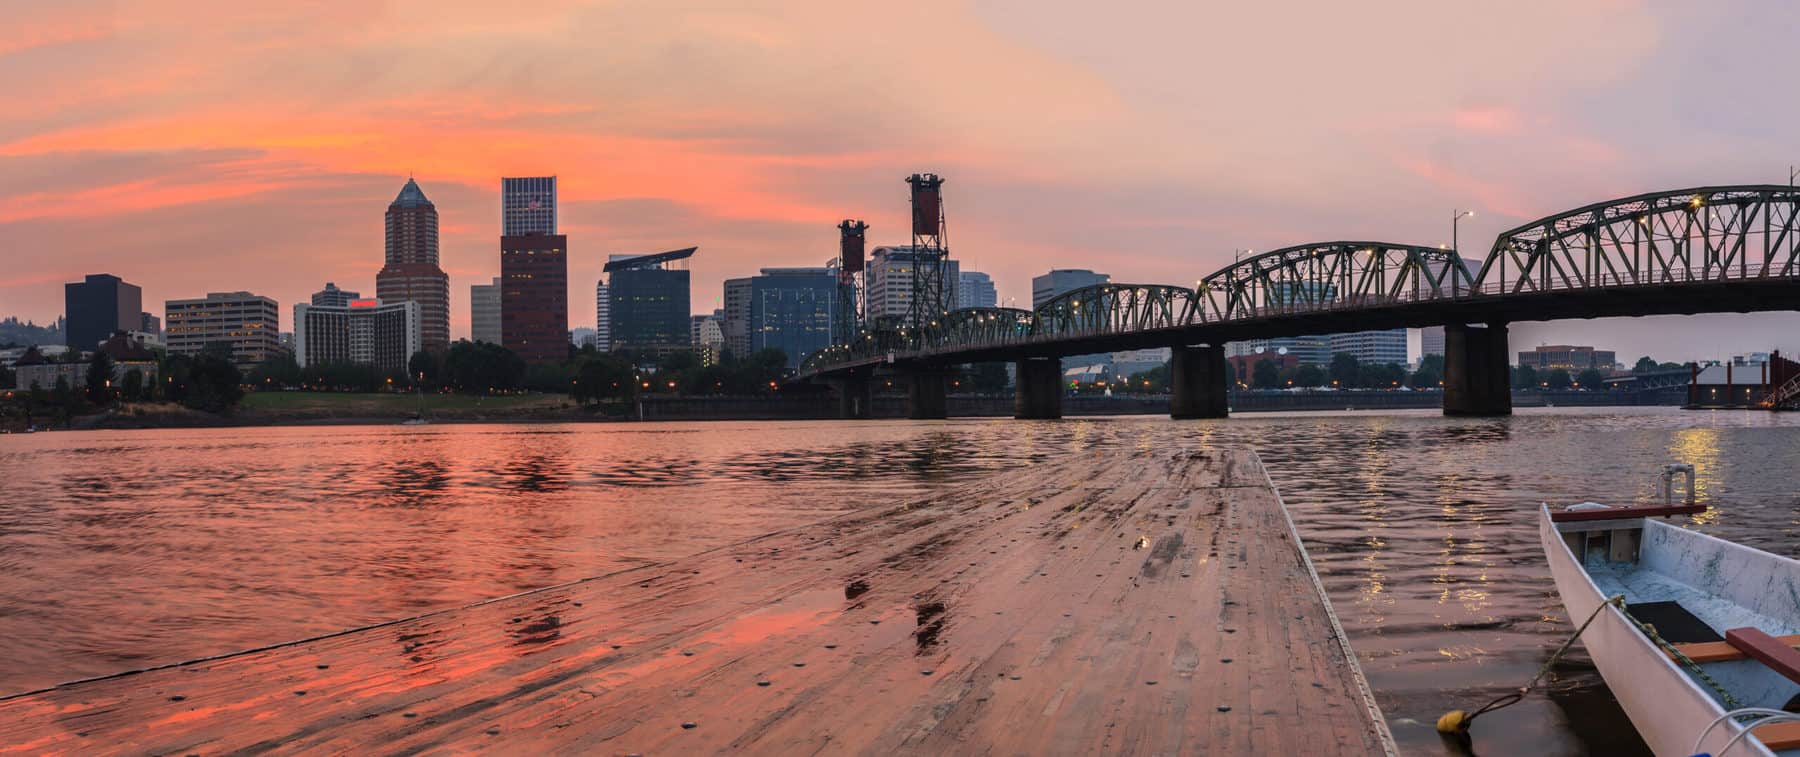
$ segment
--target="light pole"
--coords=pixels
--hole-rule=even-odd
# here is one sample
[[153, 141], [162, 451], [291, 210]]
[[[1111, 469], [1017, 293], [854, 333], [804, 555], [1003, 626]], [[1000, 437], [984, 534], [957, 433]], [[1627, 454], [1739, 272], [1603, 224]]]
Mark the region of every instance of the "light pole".
[[1451, 248], [1453, 252], [1460, 254], [1458, 242], [1458, 225], [1460, 220], [1465, 217], [1472, 217], [1475, 211], [1471, 210], [1459, 210], [1453, 209], [1453, 217], [1452, 221], [1453, 229], [1453, 239]]

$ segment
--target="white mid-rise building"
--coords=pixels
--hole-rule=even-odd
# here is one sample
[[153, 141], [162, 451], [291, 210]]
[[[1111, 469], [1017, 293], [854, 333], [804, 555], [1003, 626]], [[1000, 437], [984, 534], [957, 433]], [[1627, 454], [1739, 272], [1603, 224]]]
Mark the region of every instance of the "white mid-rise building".
[[490, 284], [477, 284], [471, 286], [471, 341], [501, 344], [502, 292], [501, 279], [495, 276]]
[[986, 273], [975, 271], [963, 271], [959, 273], [956, 295], [956, 300], [958, 309], [973, 308], [989, 308], [997, 306], [997, 290], [990, 276]]
[[1340, 333], [1330, 335], [1331, 354], [1346, 353], [1354, 355], [1361, 364], [1395, 364], [1404, 366], [1408, 364], [1407, 330], [1395, 329]]
[[866, 266], [865, 303], [865, 318], [872, 321], [882, 318], [892, 318], [905, 321], [911, 314], [915, 276], [932, 274], [925, 266], [942, 265], [945, 290], [940, 310], [953, 310], [958, 301], [957, 290], [960, 280], [960, 266], [957, 260], [945, 258], [937, 262], [920, 262], [914, 246], [884, 246], [875, 248]]
[[611, 308], [609, 296], [609, 288], [604, 280], [600, 280], [596, 287], [596, 312], [595, 345], [600, 352], [611, 352]]
[[294, 306], [294, 349], [296, 362], [302, 366], [336, 363], [372, 365], [385, 372], [406, 373], [412, 355], [422, 349], [420, 310], [418, 304], [410, 300], [390, 303], [374, 299], [358, 299], [344, 306], [300, 304]]
[[242, 368], [267, 361], [280, 350], [278, 304], [273, 298], [241, 292], [209, 293], [205, 298], [166, 300], [164, 327], [165, 342], [169, 353], [195, 355], [202, 353], [210, 343], [229, 346], [233, 362]]

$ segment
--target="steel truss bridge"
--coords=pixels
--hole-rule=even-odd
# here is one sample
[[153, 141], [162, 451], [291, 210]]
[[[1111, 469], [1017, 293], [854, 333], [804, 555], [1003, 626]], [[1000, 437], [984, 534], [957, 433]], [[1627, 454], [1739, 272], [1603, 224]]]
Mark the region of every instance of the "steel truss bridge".
[[886, 364], [900, 370], [995, 360], [1025, 360], [1150, 347], [1219, 346], [1231, 341], [1404, 327], [1627, 316], [1800, 309], [1800, 190], [1779, 184], [1706, 187], [1658, 192], [1593, 204], [1536, 220], [1500, 234], [1477, 268], [1450, 249], [1374, 241], [1336, 241], [1294, 246], [1249, 257], [1203, 277], [1192, 287], [1158, 284], [1106, 284], [1069, 291], [1035, 309], [983, 308], [950, 311], [917, 329], [863, 330], [847, 344], [837, 344], [808, 356], [800, 371], [800, 379], [826, 379]]

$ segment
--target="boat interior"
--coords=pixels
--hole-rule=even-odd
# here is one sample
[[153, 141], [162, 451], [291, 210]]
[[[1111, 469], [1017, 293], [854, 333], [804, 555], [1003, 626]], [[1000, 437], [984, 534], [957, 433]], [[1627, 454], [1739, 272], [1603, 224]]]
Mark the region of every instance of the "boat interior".
[[[1659, 640], [1658, 645], [1701, 690], [1707, 692], [1726, 710], [1753, 706], [1800, 713], [1800, 581], [1800, 563], [1642, 516], [1674, 515], [1704, 511], [1704, 505], [1671, 506], [1561, 512], [1553, 516], [1558, 531], [1604, 596], [1624, 595], [1626, 614]], [[1800, 756], [1800, 721], [1757, 726], [1753, 733], [1772, 751]], [[1696, 673], [1681, 657], [1689, 659], [1705, 676]]]

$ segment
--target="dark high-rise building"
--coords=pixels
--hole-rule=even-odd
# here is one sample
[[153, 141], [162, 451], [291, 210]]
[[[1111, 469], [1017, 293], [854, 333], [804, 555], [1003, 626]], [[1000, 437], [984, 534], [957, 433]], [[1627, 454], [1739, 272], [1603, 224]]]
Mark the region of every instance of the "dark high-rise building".
[[833, 269], [822, 268], [763, 268], [760, 276], [752, 277], [748, 325], [751, 352], [772, 348], [781, 350], [786, 354], [788, 367], [797, 368], [806, 355], [830, 344], [832, 300], [836, 292], [836, 277]]
[[556, 177], [502, 178], [503, 236], [522, 236], [530, 234], [552, 235], [557, 233], [557, 203]]
[[360, 293], [346, 290], [339, 289], [333, 282], [327, 282], [324, 289], [311, 295], [311, 306], [348, 307], [352, 301], [362, 299]]
[[449, 342], [449, 278], [439, 267], [439, 219], [434, 205], [428, 200], [414, 180], [410, 178], [386, 212], [386, 232], [385, 265], [377, 275], [377, 298], [385, 302], [413, 301], [418, 303], [422, 345], [425, 350], [441, 351], [447, 349]]
[[635, 256], [613, 256], [604, 269], [609, 276], [611, 334], [614, 350], [641, 350], [659, 354], [690, 349], [690, 272], [685, 268], [686, 260], [694, 254], [696, 247], [656, 254]]
[[502, 345], [517, 354], [527, 363], [559, 362], [568, 358], [567, 239], [560, 235], [502, 236], [500, 331]]
[[109, 274], [86, 275], [84, 282], [65, 284], [65, 309], [67, 321], [64, 342], [74, 350], [93, 351], [116, 331], [139, 331], [143, 326], [141, 289]]

